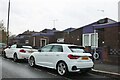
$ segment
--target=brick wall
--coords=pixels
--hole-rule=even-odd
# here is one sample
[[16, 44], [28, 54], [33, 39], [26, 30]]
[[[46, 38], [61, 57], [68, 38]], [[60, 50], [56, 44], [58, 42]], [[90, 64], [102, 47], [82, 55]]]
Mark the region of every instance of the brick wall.
[[70, 39], [68, 39], [72, 41], [70, 42], [77, 45], [81, 45], [82, 47], [82, 28], [78, 28], [80, 29], [77, 29], [71, 32], [70, 35]]
[[105, 28], [104, 34], [104, 38], [105, 44], [103, 45], [111, 47], [112, 48], [118, 48], [118, 41], [119, 43], [118, 39], [119, 41], [118, 36], [118, 27], [113, 27], [109, 28]]
[[[102, 47], [102, 52], [101, 55], [102, 53], [102, 58], [104, 62], [114, 64], [118, 64], [118, 56], [120, 49], [120, 26], [119, 25], [117, 26], [111, 27], [100, 29], [98, 33], [99, 33], [99, 47]], [[104, 42], [104, 43], [101, 42], [105, 41]]]

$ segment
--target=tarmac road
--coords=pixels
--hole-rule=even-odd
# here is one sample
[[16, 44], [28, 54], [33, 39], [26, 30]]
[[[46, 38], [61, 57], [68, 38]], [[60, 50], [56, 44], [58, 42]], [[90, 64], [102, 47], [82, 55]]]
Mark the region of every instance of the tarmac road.
[[3, 80], [10, 79], [12, 80], [17, 79], [17, 80], [20, 79], [20, 80], [23, 79], [21, 80], [26, 79], [24, 80], [29, 79], [33, 79], [33, 80], [37, 79], [41, 80], [39, 79], [54, 79], [65, 80], [69, 80], [78, 79], [76, 80], [83, 78], [81, 79], [86, 79], [88, 80], [88, 78], [95, 79], [101, 79], [101, 78], [103, 79], [114, 80], [110, 78], [105, 76], [100, 76], [102, 75], [88, 73], [88, 74], [75, 73], [71, 73], [67, 76], [62, 76], [58, 75], [56, 71], [51, 69], [40, 67], [38, 67], [38, 66], [34, 68], [29, 66], [27, 62], [24, 61], [20, 62], [22, 61], [18, 62], [13, 62], [13, 61], [12, 59], [8, 59], [2, 58], [0, 55], [0, 65], [2, 68], [0, 70], [1, 70], [0, 72], [2, 72], [1, 75], [1, 76]]

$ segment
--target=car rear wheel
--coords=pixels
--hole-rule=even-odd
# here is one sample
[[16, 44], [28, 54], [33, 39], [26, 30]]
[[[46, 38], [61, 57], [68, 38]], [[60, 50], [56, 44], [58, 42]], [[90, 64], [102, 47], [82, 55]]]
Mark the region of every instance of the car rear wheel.
[[62, 76], [67, 74], [68, 73], [68, 69], [66, 64], [63, 62], [59, 62], [57, 66], [57, 70], [58, 74], [60, 74]]
[[14, 62], [17, 62], [18, 60], [17, 54], [14, 54], [13, 59]]
[[35, 61], [34, 57], [30, 57], [28, 61], [29, 65], [32, 67], [36, 66], [35, 65]]

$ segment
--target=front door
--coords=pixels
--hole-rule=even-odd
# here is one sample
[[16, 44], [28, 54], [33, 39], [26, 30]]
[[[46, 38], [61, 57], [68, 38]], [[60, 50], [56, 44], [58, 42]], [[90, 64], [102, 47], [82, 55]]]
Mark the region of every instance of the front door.
[[42, 47], [46, 45], [46, 39], [41, 39], [40, 42], [40, 46]]

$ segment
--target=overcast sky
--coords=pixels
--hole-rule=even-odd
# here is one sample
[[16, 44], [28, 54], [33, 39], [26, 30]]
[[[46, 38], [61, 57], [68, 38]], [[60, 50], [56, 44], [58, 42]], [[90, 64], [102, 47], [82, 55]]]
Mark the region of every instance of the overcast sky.
[[[16, 34], [16, 35], [23, 32], [27, 30], [36, 31], [40, 31], [46, 28], [50, 29], [54, 28], [53, 20], [54, 21], [55, 19], [55, 28], [58, 30], [64, 30], [64, 29], [72, 27], [73, 28], [78, 28], [96, 21], [103, 18], [107, 17], [114, 20], [118, 21], [118, 3], [120, 0], [10, 0], [11, 1], [10, 21], [10, 31], [12, 34]], [[5, 28], [7, 25], [7, 16], [8, 0], [0, 0], [0, 21], [3, 20], [4, 22]]]

